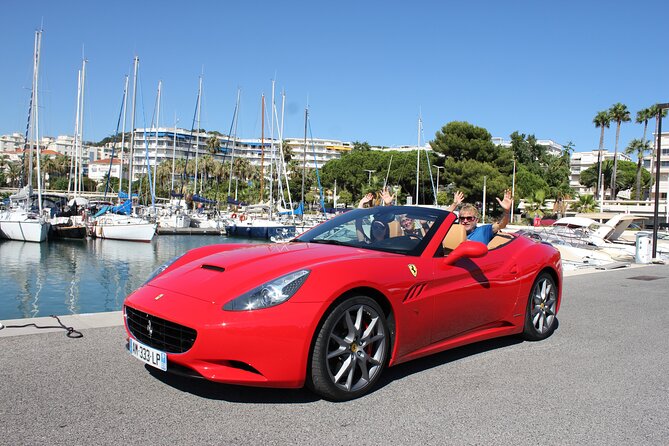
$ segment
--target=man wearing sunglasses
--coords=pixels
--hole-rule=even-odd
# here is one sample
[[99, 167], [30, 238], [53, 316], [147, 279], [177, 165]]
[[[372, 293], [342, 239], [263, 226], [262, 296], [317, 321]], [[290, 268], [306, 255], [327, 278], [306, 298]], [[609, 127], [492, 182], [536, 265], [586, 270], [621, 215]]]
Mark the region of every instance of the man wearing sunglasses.
[[478, 241], [488, 245], [490, 241], [499, 230], [505, 228], [509, 222], [509, 211], [513, 203], [510, 190], [506, 190], [503, 199], [496, 198], [501, 207], [505, 210], [502, 219], [496, 223], [477, 226], [479, 218], [479, 211], [474, 205], [470, 204], [463, 205], [459, 213], [459, 223], [464, 226], [467, 233], [467, 240]]

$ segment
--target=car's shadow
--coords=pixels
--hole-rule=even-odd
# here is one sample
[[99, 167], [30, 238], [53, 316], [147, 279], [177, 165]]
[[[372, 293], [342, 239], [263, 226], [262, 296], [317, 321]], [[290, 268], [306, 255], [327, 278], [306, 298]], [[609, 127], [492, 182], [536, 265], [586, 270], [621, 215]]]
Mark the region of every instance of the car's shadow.
[[[152, 375], [164, 383], [177, 389], [203, 398], [244, 403], [280, 403], [289, 404], [309, 403], [321, 400], [321, 398], [305, 388], [301, 389], [284, 389], [251, 387], [222, 384], [209, 381], [203, 379], [191, 378], [160, 371], [150, 366], [144, 366]], [[514, 336], [508, 336], [480, 342], [449, 350], [405, 363], [386, 369], [370, 393], [377, 391], [396, 380], [462, 359], [490, 351], [507, 347], [524, 342], [521, 338]]]
[[396, 380], [440, 366], [469, 357], [493, 350], [504, 348], [524, 342], [520, 337], [510, 336], [501, 338], [497, 338], [480, 342], [452, 349], [398, 365], [386, 369], [375, 386], [372, 392], [382, 388]]

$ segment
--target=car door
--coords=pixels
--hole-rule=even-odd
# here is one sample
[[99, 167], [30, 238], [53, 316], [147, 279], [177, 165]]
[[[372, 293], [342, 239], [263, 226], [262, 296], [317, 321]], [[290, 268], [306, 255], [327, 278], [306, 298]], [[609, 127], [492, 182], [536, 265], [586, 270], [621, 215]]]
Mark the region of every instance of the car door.
[[434, 276], [431, 284], [434, 306], [431, 342], [437, 342], [472, 331], [504, 325], [506, 320], [511, 318], [519, 287], [517, 279], [517, 267], [515, 257], [510, 249], [512, 245], [488, 251], [484, 256], [477, 258], [462, 258], [450, 265], [445, 264], [443, 257], [434, 257]]

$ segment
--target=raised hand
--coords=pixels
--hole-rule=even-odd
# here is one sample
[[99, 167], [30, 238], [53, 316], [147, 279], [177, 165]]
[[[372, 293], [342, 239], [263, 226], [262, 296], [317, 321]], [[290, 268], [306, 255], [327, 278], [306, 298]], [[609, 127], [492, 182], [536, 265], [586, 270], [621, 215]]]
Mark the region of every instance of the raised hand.
[[513, 206], [513, 200], [512, 198], [511, 191], [507, 189], [504, 193], [504, 197], [501, 201], [497, 196], [496, 198], [501, 207], [506, 211], [510, 211], [512, 204]]
[[464, 194], [460, 191], [456, 191], [454, 194], [453, 203], [456, 207], [460, 205], [464, 200]]
[[391, 195], [387, 188], [385, 188], [381, 193], [381, 197], [384, 204], [384, 205], [388, 206], [391, 205], [395, 197], [395, 195]]
[[365, 207], [365, 204], [370, 203], [374, 198], [374, 194], [370, 193], [367, 193], [360, 201], [358, 207], [361, 208]]
[[459, 205], [464, 201], [464, 194], [460, 191], [456, 191], [454, 194], [453, 203], [446, 209], [450, 212], [454, 212]]

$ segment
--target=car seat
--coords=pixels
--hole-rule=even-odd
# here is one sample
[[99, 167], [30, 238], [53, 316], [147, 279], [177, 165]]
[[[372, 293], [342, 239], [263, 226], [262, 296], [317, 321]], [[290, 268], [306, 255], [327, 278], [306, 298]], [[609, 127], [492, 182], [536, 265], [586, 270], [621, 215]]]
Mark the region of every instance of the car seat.
[[444, 250], [444, 255], [447, 255], [468, 238], [464, 226], [457, 224], [453, 224], [450, 228], [443, 241], [442, 246]]

